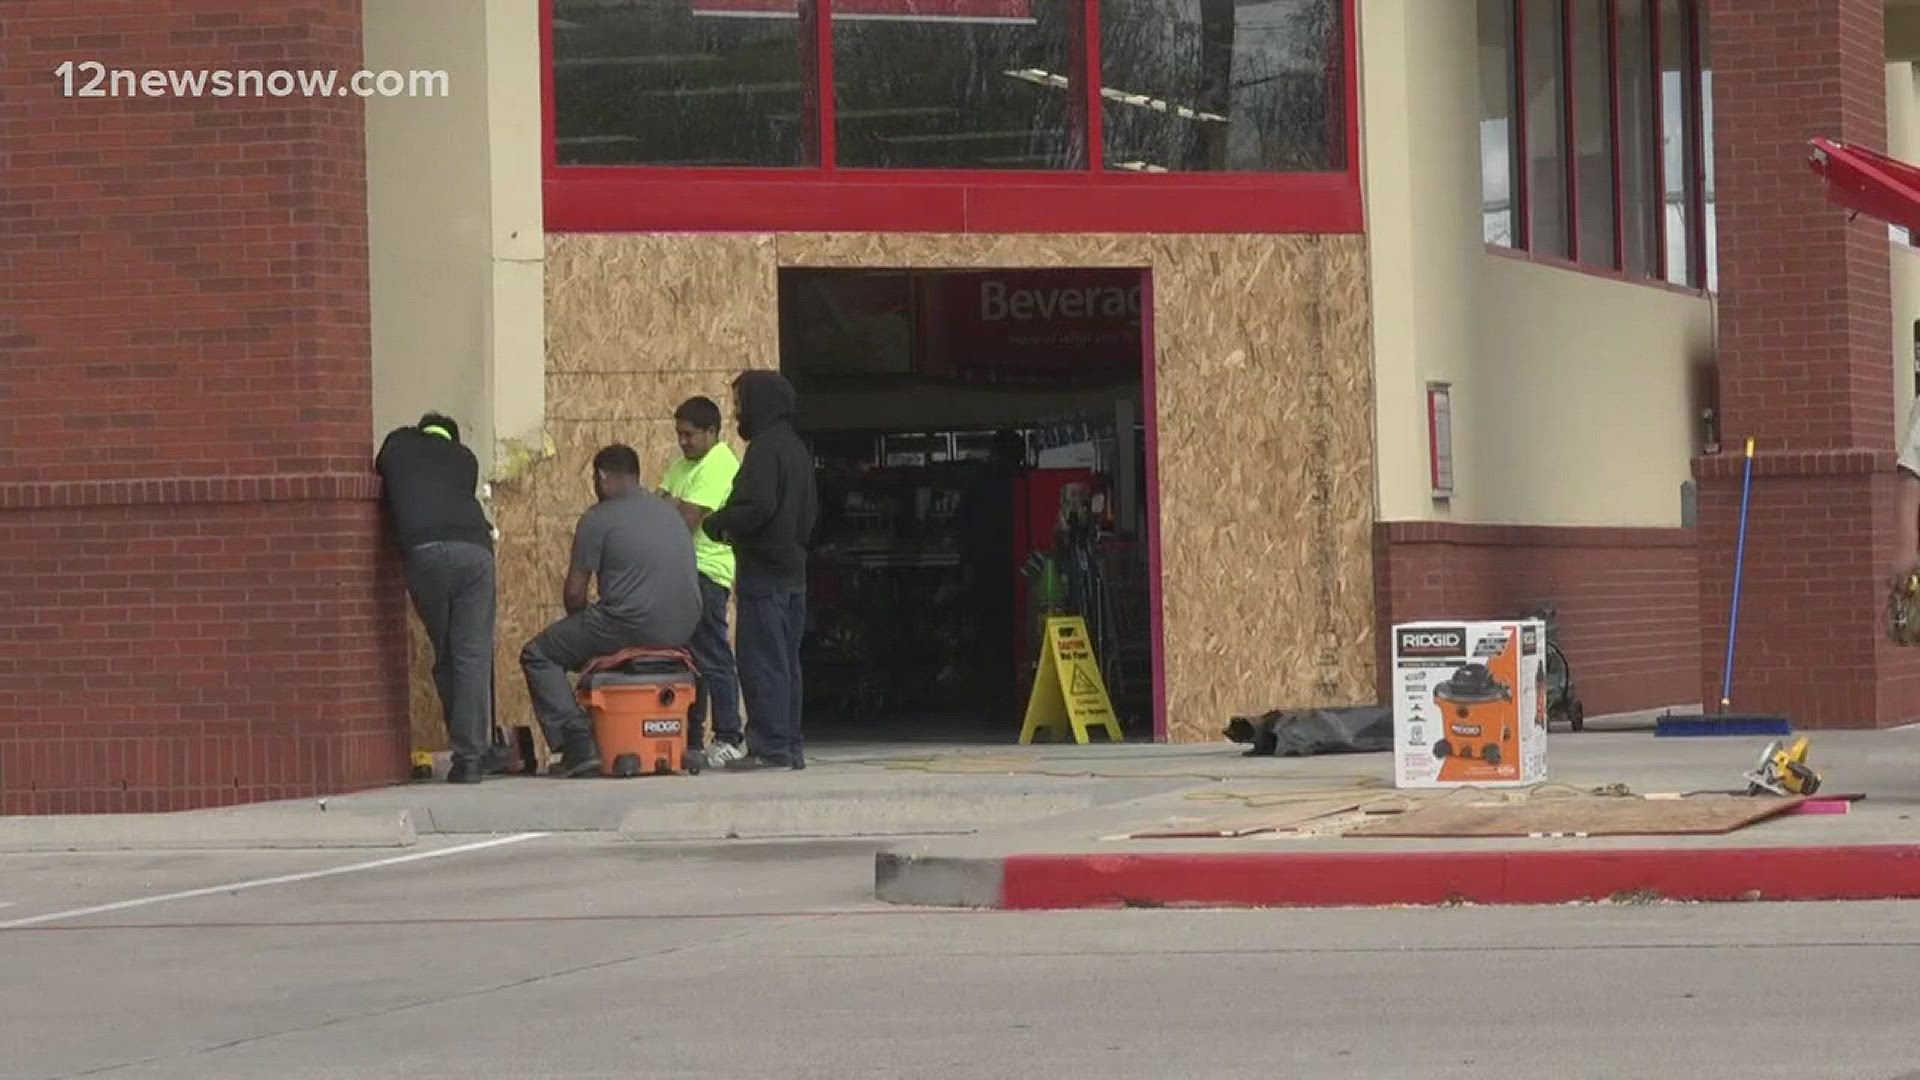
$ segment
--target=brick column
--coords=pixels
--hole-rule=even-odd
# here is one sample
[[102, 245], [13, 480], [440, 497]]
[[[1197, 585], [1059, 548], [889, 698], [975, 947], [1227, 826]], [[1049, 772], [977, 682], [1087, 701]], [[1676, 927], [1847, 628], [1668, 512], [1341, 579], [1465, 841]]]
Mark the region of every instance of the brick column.
[[362, 104], [358, 98], [144, 96], [124, 84], [82, 97], [94, 75], [74, 70], [70, 97], [57, 67], [94, 60], [112, 69], [356, 71], [361, 65], [360, 0], [265, 4], [252, 0], [143, 0], [96, 6], [63, 0], [7, 0], [0, 8], [0, 157], [6, 164], [0, 195], [0, 814], [169, 810], [341, 791], [403, 778], [407, 744], [404, 601], [381, 535], [370, 468], [371, 388]]
[[1702, 693], [1711, 708], [1720, 699], [1746, 439], [1758, 444], [1732, 695], [1735, 711], [1784, 713], [1804, 727], [1886, 727], [1920, 717], [1920, 654], [1902, 654], [1887, 643], [1882, 620], [1884, 572], [1893, 557], [1892, 495], [1895, 418], [1887, 335], [1891, 320], [1889, 250], [1884, 223], [1864, 219], [1850, 224], [1808, 170], [1808, 139], [1819, 134], [1879, 149], [1886, 145], [1883, 0], [1711, 0], [1720, 278], [1719, 401], [1723, 455], [1699, 459]]

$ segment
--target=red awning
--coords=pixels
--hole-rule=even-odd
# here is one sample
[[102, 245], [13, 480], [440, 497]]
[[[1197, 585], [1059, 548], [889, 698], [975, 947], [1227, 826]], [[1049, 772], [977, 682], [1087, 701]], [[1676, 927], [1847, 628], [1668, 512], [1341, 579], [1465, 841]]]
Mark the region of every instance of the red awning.
[[1831, 200], [1841, 206], [1920, 233], [1920, 169], [1866, 149], [1816, 137], [1812, 142], [1812, 169], [1826, 180]]

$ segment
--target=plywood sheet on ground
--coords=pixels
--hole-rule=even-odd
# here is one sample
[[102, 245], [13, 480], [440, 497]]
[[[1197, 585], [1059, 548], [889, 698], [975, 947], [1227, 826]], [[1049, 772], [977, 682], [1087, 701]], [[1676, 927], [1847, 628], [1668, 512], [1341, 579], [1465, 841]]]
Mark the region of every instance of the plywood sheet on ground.
[[1130, 833], [1129, 839], [1227, 838], [1290, 830], [1314, 820], [1358, 809], [1362, 804], [1360, 800], [1333, 800], [1305, 801], [1224, 815], [1212, 818], [1185, 821]]
[[1728, 833], [1791, 810], [1806, 800], [1802, 797], [1757, 797], [1726, 795], [1700, 795], [1677, 799], [1578, 796], [1511, 802], [1449, 799], [1414, 808], [1407, 813], [1374, 821], [1345, 832], [1348, 837], [1418, 838], [1525, 837], [1543, 835], [1625, 836], [1646, 835], [1714, 835]]

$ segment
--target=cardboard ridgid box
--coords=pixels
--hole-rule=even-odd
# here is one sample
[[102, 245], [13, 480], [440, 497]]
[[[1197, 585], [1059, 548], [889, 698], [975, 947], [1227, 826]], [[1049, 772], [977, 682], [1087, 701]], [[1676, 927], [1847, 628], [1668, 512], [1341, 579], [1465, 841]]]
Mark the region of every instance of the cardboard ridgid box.
[[1490, 622], [1422, 622], [1394, 626], [1392, 646], [1396, 787], [1517, 786], [1543, 782], [1546, 772], [1545, 626], [1537, 620]]

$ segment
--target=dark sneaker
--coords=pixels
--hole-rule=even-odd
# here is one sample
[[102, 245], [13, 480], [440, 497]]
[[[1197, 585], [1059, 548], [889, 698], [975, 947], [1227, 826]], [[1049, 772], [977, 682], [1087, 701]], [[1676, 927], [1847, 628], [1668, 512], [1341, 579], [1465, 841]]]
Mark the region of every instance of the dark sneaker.
[[731, 771], [757, 771], [771, 769], [787, 769], [792, 767], [791, 760], [786, 756], [755, 753], [750, 753], [726, 764], [726, 770]]
[[565, 746], [561, 760], [552, 767], [549, 774], [569, 778], [577, 778], [598, 773], [602, 767], [602, 758], [591, 739], [570, 742]]
[[472, 762], [459, 762], [452, 765], [446, 782], [457, 784], [477, 784], [483, 781], [483, 771], [482, 767]]

